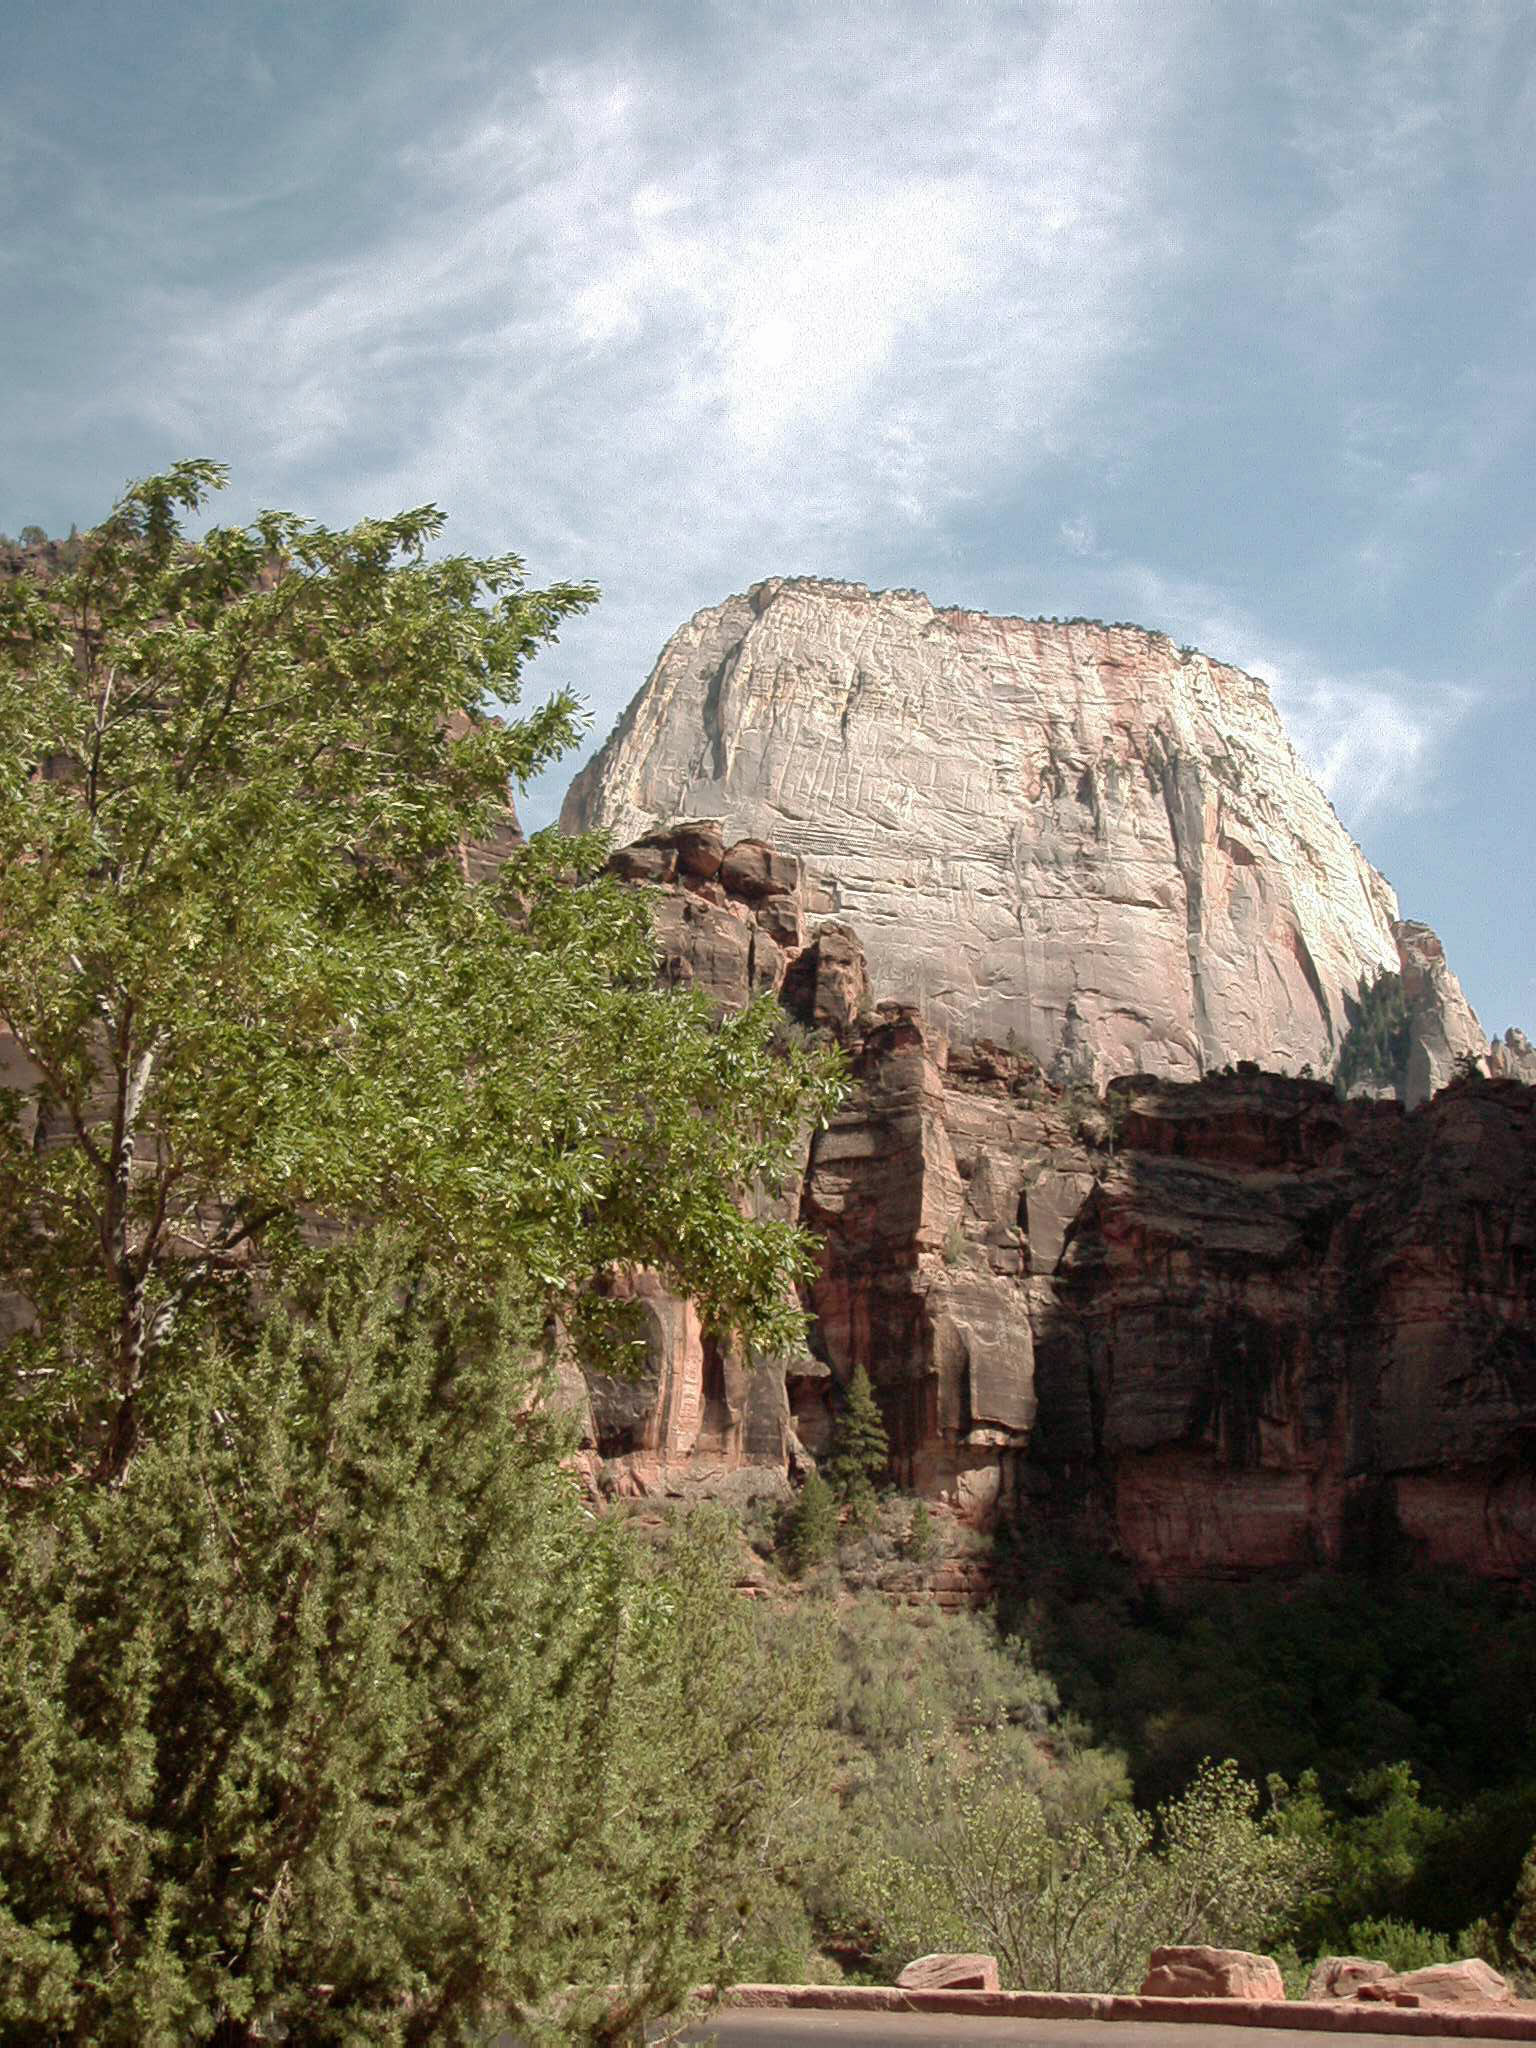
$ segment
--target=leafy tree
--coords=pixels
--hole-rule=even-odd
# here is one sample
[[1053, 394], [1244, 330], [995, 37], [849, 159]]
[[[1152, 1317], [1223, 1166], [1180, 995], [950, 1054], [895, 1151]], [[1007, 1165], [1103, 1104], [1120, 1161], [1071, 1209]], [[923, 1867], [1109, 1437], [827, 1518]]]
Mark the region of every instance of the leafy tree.
[[0, 1355], [0, 2032], [17, 2041], [311, 2040], [457, 2040], [508, 2011], [531, 2038], [615, 2039], [730, 1962], [749, 1876], [789, 1867], [783, 1793], [800, 1769], [800, 1690], [762, 1667], [705, 1542], [659, 1567], [582, 1509], [560, 1464], [568, 1442], [550, 1409], [554, 1336], [596, 1329], [603, 1276], [643, 1263], [698, 1300], [711, 1324], [774, 1345], [799, 1338], [791, 1291], [806, 1254], [795, 1230], [742, 1212], [740, 1189], [777, 1178], [799, 1129], [836, 1091], [825, 1059], [775, 1050], [766, 1006], [715, 1027], [704, 1005], [657, 991], [644, 907], [597, 874], [598, 844], [510, 843], [505, 795], [572, 738], [571, 700], [503, 724], [523, 661], [593, 594], [582, 585], [525, 593], [515, 558], [425, 560], [441, 520], [430, 508], [334, 533], [281, 513], [186, 542], [177, 522], [223, 474], [196, 462], [134, 487], [64, 573], [0, 586], [0, 1303], [8, 1338]]
[[[506, 791], [572, 742], [578, 718], [568, 695], [510, 723], [485, 714], [516, 699], [522, 663], [595, 593], [583, 584], [526, 592], [516, 557], [425, 559], [442, 517], [430, 507], [334, 532], [278, 512], [185, 543], [177, 521], [224, 478], [219, 465], [194, 461], [131, 488], [67, 574], [0, 585], [0, 1017], [23, 1063], [0, 1137], [0, 1262], [29, 1327], [13, 1341], [5, 1429], [12, 1470], [93, 1471], [118, 1480], [179, 1360], [246, 1299], [254, 1275], [280, 1272], [316, 1218], [389, 1214], [469, 1285], [516, 1283], [530, 1312], [588, 1321], [592, 1279], [626, 1262], [654, 1265], [714, 1319], [774, 1348], [799, 1334], [791, 1293], [805, 1256], [793, 1226], [742, 1214], [734, 1192], [786, 1167], [796, 1114], [830, 1099], [826, 1059], [772, 1048], [768, 1005], [709, 1029], [702, 1003], [655, 992], [648, 920], [639, 899], [595, 875], [598, 847], [553, 839], [506, 848]], [[507, 856], [498, 868], [465, 852], [499, 834]]]
[[848, 1507], [857, 1523], [866, 1520], [875, 1505], [875, 1480], [885, 1472], [889, 1461], [889, 1442], [867, 1371], [862, 1362], [855, 1366], [844, 1395], [843, 1405], [835, 1421], [831, 1454], [828, 1464], [830, 1482], [836, 1498]]
[[35, 524], [22, 526], [19, 537], [20, 545], [25, 548], [46, 546], [48, 538], [46, 530]]
[[786, 1546], [791, 1568], [798, 1576], [829, 1560], [837, 1548], [838, 1516], [835, 1497], [818, 1470], [813, 1469], [803, 1483], [786, 1520]]

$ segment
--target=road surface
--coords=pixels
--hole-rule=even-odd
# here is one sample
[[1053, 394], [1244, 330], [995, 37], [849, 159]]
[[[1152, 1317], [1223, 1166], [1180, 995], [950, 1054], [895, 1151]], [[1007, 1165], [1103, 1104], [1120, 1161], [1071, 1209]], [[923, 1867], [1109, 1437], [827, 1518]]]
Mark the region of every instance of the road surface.
[[[1208, 2024], [1187, 2027], [1165, 2022], [1039, 2020], [931, 2015], [768, 2010], [726, 2012], [683, 2037], [700, 2045], [716, 2039], [720, 2048], [860, 2048], [1012, 2048], [1322, 2048], [1341, 2048], [1339, 2034]], [[1372, 2034], [1369, 2048], [1429, 2048], [1422, 2037]]]

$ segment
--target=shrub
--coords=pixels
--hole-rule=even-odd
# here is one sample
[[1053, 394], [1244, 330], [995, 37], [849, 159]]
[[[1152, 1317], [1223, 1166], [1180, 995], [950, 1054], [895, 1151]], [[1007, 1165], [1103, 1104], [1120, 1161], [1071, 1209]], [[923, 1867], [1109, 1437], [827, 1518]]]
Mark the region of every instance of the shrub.
[[804, 1482], [786, 1518], [784, 1540], [791, 1570], [798, 1576], [803, 1576], [817, 1565], [829, 1561], [836, 1551], [838, 1531], [837, 1505], [831, 1490], [818, 1471], [812, 1470]]
[[872, 1868], [869, 1881], [890, 1956], [940, 1948], [979, 1949], [996, 1954], [1006, 1981], [1017, 1987], [1059, 1990], [1134, 1990], [1154, 1946], [1193, 1942], [1260, 1948], [1280, 1927], [1314, 1877], [1305, 1852], [1258, 1818], [1258, 1792], [1230, 1763], [1204, 1766], [1186, 1792], [1150, 1816], [1115, 1798], [1090, 1817], [1066, 1820], [1053, 1815], [1011, 1746], [994, 1738], [980, 1745], [977, 1762], [968, 1764], [932, 1750], [910, 1758], [903, 1789], [910, 1824]]

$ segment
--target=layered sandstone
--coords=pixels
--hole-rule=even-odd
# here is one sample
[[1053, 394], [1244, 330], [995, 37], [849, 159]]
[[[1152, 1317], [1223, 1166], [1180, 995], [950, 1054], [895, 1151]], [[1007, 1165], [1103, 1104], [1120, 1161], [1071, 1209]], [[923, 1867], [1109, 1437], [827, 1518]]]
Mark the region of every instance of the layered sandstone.
[[872, 1002], [853, 932], [807, 908], [804, 877], [758, 842], [729, 847], [713, 826], [687, 825], [614, 857], [647, 890], [656, 913], [662, 978], [706, 989], [726, 1009], [773, 988], [800, 1024], [835, 1034], [847, 1048], [853, 1086], [831, 1127], [808, 1137], [798, 1212], [822, 1243], [811, 1289], [811, 1356], [747, 1362], [713, 1350], [684, 1307], [649, 1289], [650, 1367], [639, 1387], [593, 1387], [592, 1436], [604, 1483], [616, 1491], [771, 1490], [827, 1446], [839, 1389], [863, 1363], [877, 1389], [901, 1482], [983, 1525], [1002, 1510], [1026, 1527], [1071, 1525], [1163, 1582], [1399, 1558], [1515, 1578], [1536, 1569], [1536, 1093], [1515, 1081], [1461, 1078], [1411, 1114], [1395, 1101], [1340, 1101], [1326, 1084], [1243, 1068], [1194, 1083], [1125, 1078], [1105, 1095], [1057, 1084], [1017, 1047], [953, 1044], [910, 1005]]
[[674, 636], [606, 745], [574, 782], [561, 820], [569, 830], [603, 826], [624, 842], [675, 816], [722, 818], [727, 837], [752, 836], [795, 854], [866, 948], [876, 998], [914, 1001], [923, 1019], [953, 1037], [1014, 1043], [1063, 1079], [1140, 1072], [1190, 1078], [1245, 1056], [1282, 1069], [1330, 1070], [1346, 1026], [1345, 999], [1378, 970], [1398, 970], [1393, 893], [1362, 856], [1293, 751], [1262, 681], [1137, 627], [1015, 619], [934, 607], [917, 592], [778, 578], [698, 614]]

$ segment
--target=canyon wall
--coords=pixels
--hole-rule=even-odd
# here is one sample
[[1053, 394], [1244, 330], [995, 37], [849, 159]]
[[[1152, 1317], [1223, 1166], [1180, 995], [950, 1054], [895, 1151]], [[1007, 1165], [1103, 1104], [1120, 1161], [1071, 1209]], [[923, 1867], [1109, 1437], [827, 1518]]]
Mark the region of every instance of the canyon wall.
[[810, 908], [829, 898], [792, 857], [692, 822], [617, 853], [614, 867], [647, 891], [656, 914], [663, 979], [704, 989], [724, 1008], [773, 992], [797, 1022], [839, 1038], [850, 1060], [851, 1092], [831, 1126], [807, 1139], [799, 1212], [823, 1246], [811, 1290], [811, 1355], [751, 1362], [712, 1349], [685, 1308], [650, 1288], [651, 1361], [640, 1387], [594, 1386], [588, 1428], [594, 1478], [610, 1493], [775, 1492], [828, 1444], [840, 1386], [863, 1363], [878, 1392], [900, 1481], [982, 1526], [1006, 1515], [1025, 1535], [1073, 1529], [1161, 1582], [1397, 1558], [1512, 1578], [1536, 1575], [1536, 1093], [1515, 1079], [1460, 1078], [1413, 1112], [1394, 1100], [1339, 1101], [1330, 1085], [1241, 1066], [1195, 1083], [1129, 1076], [1104, 1093], [1056, 1081], [1018, 1047], [949, 1041], [915, 1005], [875, 1000], [854, 931]]

